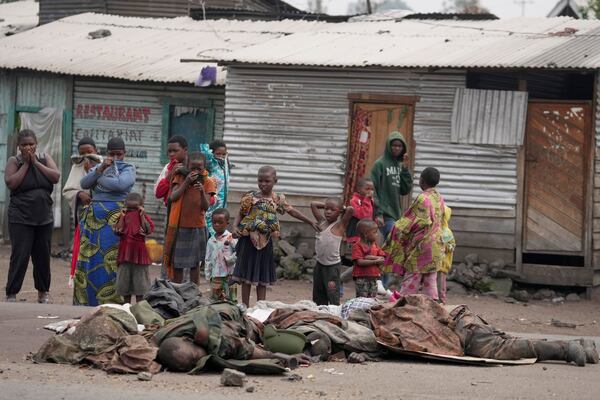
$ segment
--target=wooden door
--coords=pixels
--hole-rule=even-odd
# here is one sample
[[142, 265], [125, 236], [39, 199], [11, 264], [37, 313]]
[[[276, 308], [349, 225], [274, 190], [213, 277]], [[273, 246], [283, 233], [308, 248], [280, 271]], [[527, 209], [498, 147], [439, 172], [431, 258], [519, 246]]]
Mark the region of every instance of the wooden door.
[[[345, 195], [349, 195], [354, 188], [349, 187], [361, 176], [370, 176], [371, 169], [375, 161], [384, 153], [388, 136], [392, 131], [398, 131], [403, 134], [407, 142], [411, 168], [414, 157], [413, 126], [414, 102], [403, 103], [399, 102], [381, 102], [359, 101], [353, 103], [351, 107], [352, 111], [347, 171]], [[401, 205], [405, 208], [410, 205], [410, 196], [403, 196]], [[356, 174], [356, 163], [361, 163], [360, 173], [352, 178], [351, 174]], [[356, 129], [357, 124], [361, 124], [360, 129]], [[353, 151], [360, 154], [351, 154]]]
[[583, 255], [584, 245], [586, 179], [588, 164], [587, 150], [590, 142], [590, 128], [591, 106], [586, 103], [557, 103], [529, 102], [526, 134], [525, 163], [525, 189], [524, 252], [538, 253]]
[[412, 119], [408, 117], [412, 112], [412, 105], [400, 104], [356, 103], [354, 106], [355, 110], [362, 110], [368, 112], [369, 116], [369, 125], [370, 134], [366, 166], [366, 172], [369, 174], [374, 163], [384, 152], [388, 136], [393, 131], [398, 131], [402, 133], [407, 141], [408, 145], [407, 151], [411, 154], [414, 147], [412, 141]]

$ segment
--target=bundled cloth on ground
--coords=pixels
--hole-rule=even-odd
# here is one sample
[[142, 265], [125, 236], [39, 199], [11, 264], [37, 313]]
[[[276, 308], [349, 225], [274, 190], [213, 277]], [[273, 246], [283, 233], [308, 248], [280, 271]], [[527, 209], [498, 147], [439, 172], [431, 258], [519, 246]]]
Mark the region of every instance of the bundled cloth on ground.
[[460, 356], [464, 355], [459, 336], [455, 331], [456, 324], [443, 306], [423, 295], [410, 295], [401, 298], [395, 303], [388, 303], [372, 307], [370, 312], [373, 331], [378, 340], [390, 346], [400, 347], [406, 350], [417, 351], [446, 355]]
[[53, 336], [47, 340], [33, 358], [37, 362], [49, 362], [69, 364], [89, 363], [108, 372], [119, 373], [156, 372], [160, 371], [160, 365], [154, 361], [157, 353], [157, 347], [151, 344], [142, 336], [138, 335], [138, 329], [136, 320], [132, 315], [123, 310], [107, 307], [99, 307], [81, 319], [75, 328], [74, 332]]
[[210, 303], [209, 299], [202, 298], [198, 286], [191, 282], [187, 282], [179, 284], [166, 280], [160, 279], [156, 279], [149, 291], [145, 294], [144, 298], [156, 312], [166, 319], [176, 318], [201, 305]]

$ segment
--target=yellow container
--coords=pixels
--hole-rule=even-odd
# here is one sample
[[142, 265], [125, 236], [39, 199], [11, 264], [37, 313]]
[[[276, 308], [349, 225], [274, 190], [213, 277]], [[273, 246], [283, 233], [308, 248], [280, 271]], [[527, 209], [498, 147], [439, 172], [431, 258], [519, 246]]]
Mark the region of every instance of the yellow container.
[[153, 263], [162, 263], [163, 255], [163, 245], [159, 243], [155, 240], [151, 239], [146, 241], [146, 246], [148, 253], [149, 256]]

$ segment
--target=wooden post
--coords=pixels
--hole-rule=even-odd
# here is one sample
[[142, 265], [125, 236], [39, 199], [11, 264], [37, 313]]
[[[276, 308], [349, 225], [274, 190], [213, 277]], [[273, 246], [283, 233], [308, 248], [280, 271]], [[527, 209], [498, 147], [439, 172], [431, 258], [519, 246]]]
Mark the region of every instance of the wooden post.
[[[518, 147], [517, 154], [517, 188], [516, 211], [515, 236], [515, 257], [516, 271], [518, 275], [523, 275], [522, 255], [523, 245], [523, 231], [524, 199], [524, 194], [525, 184], [524, 180], [525, 176], [525, 146], [527, 133], [526, 128], [524, 135], [524, 141], [522, 145]], [[527, 91], [527, 81], [521, 76], [519, 80], [518, 87], [518, 91]], [[525, 122], [527, 124], [527, 117]]]

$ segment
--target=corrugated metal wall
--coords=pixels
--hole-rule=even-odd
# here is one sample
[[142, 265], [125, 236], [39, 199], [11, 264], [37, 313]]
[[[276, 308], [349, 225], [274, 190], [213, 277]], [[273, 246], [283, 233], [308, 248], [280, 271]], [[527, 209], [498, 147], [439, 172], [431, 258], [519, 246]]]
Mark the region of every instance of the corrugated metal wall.
[[[22, 107], [50, 107], [64, 109], [68, 108], [69, 86], [67, 78], [49, 74], [31, 73], [18, 73], [11, 72], [0, 75], [0, 154], [1, 160], [0, 169], [3, 176], [7, 158], [17, 153], [11, 136], [12, 132], [8, 132], [6, 126], [8, 119], [7, 112], [11, 111], [15, 112], [15, 108]], [[0, 192], [0, 199], [2, 211], [0, 225], [5, 229], [4, 212], [8, 194], [4, 184]], [[12, 78], [15, 85], [15, 97], [11, 99], [9, 84]]]
[[508, 146], [519, 146], [523, 144], [526, 121], [528, 98], [527, 92], [494, 90], [482, 90], [466, 89], [457, 89], [454, 104], [451, 132], [451, 141], [455, 143], [461, 143]]
[[441, 175], [440, 190], [448, 204], [452, 207], [509, 210], [514, 210], [516, 203], [517, 180], [516, 163], [516, 148], [503, 148], [488, 146], [450, 144], [445, 142], [418, 141], [416, 151], [415, 186], [418, 185], [418, 174], [425, 168], [431, 166], [438, 168]]
[[[134, 84], [116, 80], [112, 81], [106, 80], [76, 79], [74, 85], [73, 152], [75, 151], [78, 140], [84, 136], [92, 136], [100, 148], [104, 148], [111, 135], [122, 133], [130, 156], [126, 159], [137, 167], [137, 182], [134, 190], [145, 194], [146, 205], [157, 226], [156, 236], [161, 236], [164, 222], [165, 207], [153, 197], [153, 184], [164, 166], [161, 160], [162, 151], [163, 98], [198, 100], [212, 100], [215, 108], [215, 138], [222, 137], [223, 127], [224, 87], [196, 88], [190, 85], [180, 86], [153, 84]], [[77, 112], [77, 105], [95, 104], [146, 108], [149, 113], [147, 122], [133, 122], [111, 121], [85, 118]]]
[[[10, 75], [6, 71], [1, 71], [0, 74], [0, 173], [3, 177], [8, 156], [7, 153], [7, 145], [8, 137], [10, 133], [7, 131], [8, 115], [10, 108], [10, 104], [13, 100], [11, 95], [13, 82]], [[5, 212], [5, 208], [7, 197], [7, 189], [5, 184], [0, 184], [0, 218], [4, 219]]]
[[171, 0], [167, 1], [161, 0], [105, 0], [106, 4], [107, 13], [125, 16], [148, 17], [167, 17], [188, 16], [188, 3], [200, 3], [187, 0]]
[[167, 1], [155, 0], [40, 0], [40, 7], [39, 12], [40, 20], [40, 24], [48, 23], [61, 18], [82, 13], [91, 12], [141, 17], [168, 17], [187, 16], [190, 0], [171, 0]]
[[48, 74], [31, 73], [17, 76], [17, 91], [16, 104], [19, 106], [42, 107], [52, 107], [65, 109], [68, 105], [67, 103], [68, 93], [68, 83], [66, 78]]
[[44, 24], [72, 15], [89, 12], [106, 13], [106, 7], [105, 0], [39, 0], [39, 23]]
[[376, 70], [332, 70], [326, 71], [271, 69], [262, 69], [235, 66], [230, 68], [228, 74], [225, 135], [236, 168], [232, 173], [232, 190], [247, 190], [255, 185], [257, 169], [264, 164], [272, 164], [277, 167], [279, 180], [278, 189], [287, 193], [317, 196], [340, 195], [342, 190], [346, 153], [349, 114], [348, 105], [348, 93], [383, 93], [401, 95], [420, 95], [422, 100], [416, 105], [414, 134], [417, 141], [431, 139], [449, 141], [453, 98], [456, 88], [465, 87], [465, 72], [439, 72], [435, 73], [404, 71]]

